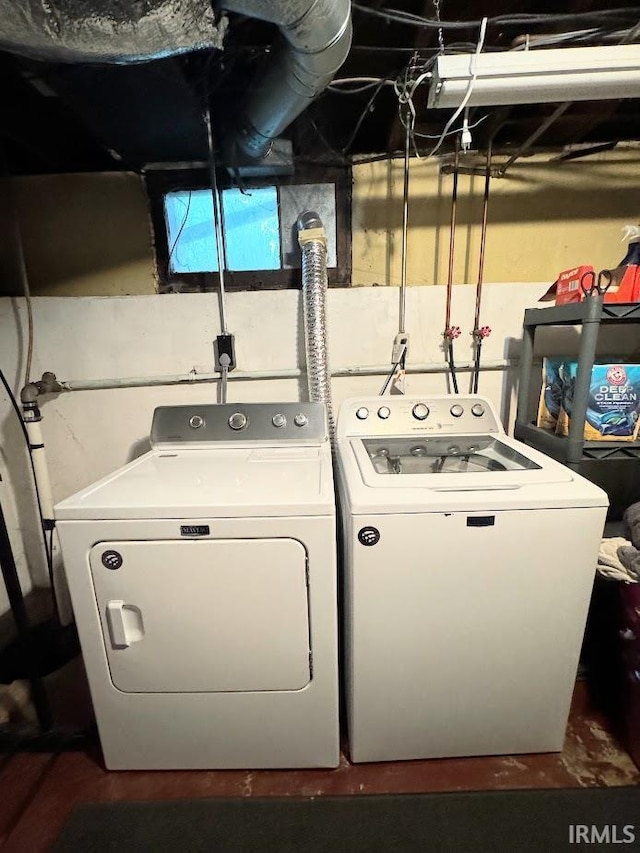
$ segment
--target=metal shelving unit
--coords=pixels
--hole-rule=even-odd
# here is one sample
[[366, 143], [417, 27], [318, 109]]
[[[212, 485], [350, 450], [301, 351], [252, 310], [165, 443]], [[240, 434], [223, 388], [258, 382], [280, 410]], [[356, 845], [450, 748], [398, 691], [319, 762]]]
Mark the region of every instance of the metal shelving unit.
[[[608, 490], [615, 515], [616, 507], [616, 489], [621, 490], [620, 506], [640, 499], [640, 441], [584, 441], [584, 430], [592, 369], [595, 359], [600, 326], [606, 324], [629, 324], [640, 323], [640, 303], [604, 303], [602, 296], [591, 296], [579, 303], [525, 311], [523, 327], [523, 341], [520, 361], [518, 403], [514, 435], [519, 439], [567, 465]], [[542, 326], [578, 326], [581, 333], [577, 375], [568, 437], [559, 436], [537, 427], [533, 406], [532, 383], [538, 380], [534, 379], [533, 360], [536, 330]]]

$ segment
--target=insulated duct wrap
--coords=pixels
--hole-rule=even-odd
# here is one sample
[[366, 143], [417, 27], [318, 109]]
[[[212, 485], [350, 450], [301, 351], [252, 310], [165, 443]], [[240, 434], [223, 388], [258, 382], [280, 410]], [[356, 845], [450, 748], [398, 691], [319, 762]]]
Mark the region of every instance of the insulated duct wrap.
[[309, 211], [300, 216], [297, 223], [299, 240], [302, 256], [302, 288], [303, 310], [309, 401], [326, 404], [330, 437], [333, 443], [335, 430], [331, 391], [331, 377], [328, 360], [327, 322], [326, 316], [327, 274], [327, 251], [324, 227], [317, 213]]
[[37, 59], [58, 62], [105, 62], [122, 63], [151, 60], [198, 49], [213, 48], [221, 49], [226, 27], [226, 17], [217, 26], [210, 0], [137, 0], [43, 0], [0, 0], [0, 49], [25, 55]]

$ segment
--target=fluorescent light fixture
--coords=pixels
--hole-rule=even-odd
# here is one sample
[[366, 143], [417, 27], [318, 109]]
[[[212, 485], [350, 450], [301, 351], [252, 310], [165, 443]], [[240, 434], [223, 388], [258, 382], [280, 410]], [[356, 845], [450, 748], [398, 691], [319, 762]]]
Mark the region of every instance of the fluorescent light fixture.
[[640, 96], [640, 44], [605, 47], [593, 47], [444, 55], [437, 58], [429, 93], [428, 106], [438, 108], [455, 108], [460, 105], [471, 84], [471, 92], [467, 105], [474, 106], [505, 105], [527, 103], [614, 99]]

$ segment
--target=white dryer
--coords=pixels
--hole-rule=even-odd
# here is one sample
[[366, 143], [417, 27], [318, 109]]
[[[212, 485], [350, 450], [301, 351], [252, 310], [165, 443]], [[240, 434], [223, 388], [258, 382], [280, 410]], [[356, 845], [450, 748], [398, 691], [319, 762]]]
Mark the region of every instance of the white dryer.
[[365, 761], [557, 751], [562, 747], [608, 500], [605, 493], [561, 464], [506, 436], [488, 400], [478, 397], [410, 398], [403, 397], [352, 399], [342, 404], [338, 421], [338, 477], [344, 551], [346, 692], [351, 759]]
[[106, 765], [111, 769], [334, 767], [339, 762], [335, 510], [331, 454], [324, 406], [319, 403], [163, 407], [155, 410], [151, 434], [152, 451], [55, 507], [67, 575]]

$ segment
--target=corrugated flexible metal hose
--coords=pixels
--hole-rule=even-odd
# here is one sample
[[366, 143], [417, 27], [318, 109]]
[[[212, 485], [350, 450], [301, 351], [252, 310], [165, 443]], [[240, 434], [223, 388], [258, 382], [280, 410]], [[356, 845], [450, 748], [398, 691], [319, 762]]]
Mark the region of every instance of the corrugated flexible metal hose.
[[331, 384], [331, 376], [329, 368], [326, 299], [328, 282], [327, 271], [327, 249], [324, 228], [319, 216], [314, 211], [308, 211], [298, 218], [298, 235], [302, 256], [302, 297], [309, 400], [322, 402], [326, 405], [330, 437], [333, 443], [335, 432], [335, 424], [332, 405]]

